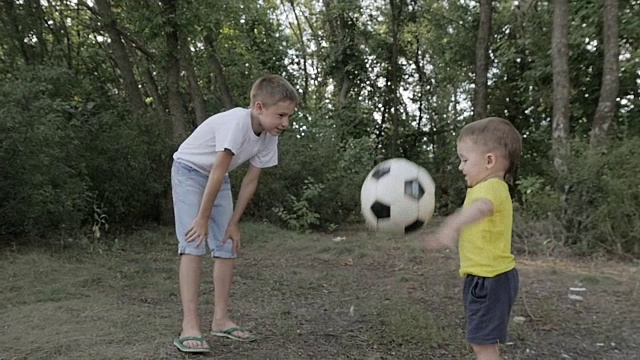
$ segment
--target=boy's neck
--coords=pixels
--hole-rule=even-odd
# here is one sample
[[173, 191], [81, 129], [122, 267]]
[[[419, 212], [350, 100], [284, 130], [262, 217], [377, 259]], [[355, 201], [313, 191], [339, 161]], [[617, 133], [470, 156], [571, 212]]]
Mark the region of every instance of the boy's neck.
[[260, 123], [260, 121], [258, 115], [254, 113], [254, 109], [252, 108], [251, 107], [250, 114], [252, 130], [256, 136], [260, 136], [264, 129]]
[[506, 182], [505, 177], [505, 173], [503, 172], [499, 172], [495, 173], [491, 173], [487, 175], [484, 179], [477, 183], [480, 184], [486, 182], [490, 180], [495, 179], [502, 180], [500, 181]]

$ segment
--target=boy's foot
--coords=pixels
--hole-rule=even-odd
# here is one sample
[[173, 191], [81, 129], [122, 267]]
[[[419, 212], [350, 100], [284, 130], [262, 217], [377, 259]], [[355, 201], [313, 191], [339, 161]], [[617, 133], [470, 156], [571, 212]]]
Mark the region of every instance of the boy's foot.
[[226, 327], [222, 328], [218, 328], [212, 325], [211, 335], [225, 337], [235, 340], [240, 341], [250, 342], [256, 340], [256, 337], [238, 326], [232, 323], [226, 325]]
[[209, 352], [210, 348], [204, 337], [200, 336], [185, 336], [181, 335], [180, 338], [175, 339], [173, 343], [180, 351], [194, 353]]

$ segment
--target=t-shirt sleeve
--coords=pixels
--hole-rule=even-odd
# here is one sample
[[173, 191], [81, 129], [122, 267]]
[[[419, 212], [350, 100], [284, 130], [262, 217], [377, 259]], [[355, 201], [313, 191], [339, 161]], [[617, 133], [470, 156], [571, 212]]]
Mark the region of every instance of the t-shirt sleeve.
[[477, 184], [477, 189], [475, 189], [472, 201], [476, 201], [482, 199], [487, 199], [493, 204], [494, 208], [498, 208], [500, 205], [501, 195], [503, 191], [502, 183], [499, 181], [485, 181], [478, 185]]
[[229, 119], [228, 122], [228, 126], [220, 126], [215, 131], [216, 152], [223, 151], [228, 148], [235, 155], [243, 145], [245, 138], [245, 132], [242, 126], [242, 122]]
[[250, 164], [256, 167], [261, 168], [266, 168], [276, 166], [278, 163], [278, 138], [271, 138], [260, 151], [250, 159]]

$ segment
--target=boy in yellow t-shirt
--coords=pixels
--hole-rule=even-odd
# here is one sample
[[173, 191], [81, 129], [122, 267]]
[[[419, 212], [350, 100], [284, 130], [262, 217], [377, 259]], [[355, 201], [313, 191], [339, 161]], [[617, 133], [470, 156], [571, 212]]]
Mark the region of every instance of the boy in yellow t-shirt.
[[512, 204], [507, 182], [512, 182], [520, 157], [522, 146], [521, 136], [512, 124], [504, 119], [492, 117], [476, 121], [467, 125], [461, 130], [457, 142], [457, 152], [460, 159], [459, 170], [464, 174], [468, 187], [465, 201], [462, 208], [447, 218], [435, 234], [425, 240], [425, 249], [447, 247], [454, 248], [458, 243], [460, 260], [460, 275], [464, 277], [463, 297], [466, 319], [467, 340], [472, 346], [477, 359], [499, 359], [498, 343], [506, 343], [509, 317], [518, 291], [519, 279], [511, 249], [511, 240], [513, 213]]

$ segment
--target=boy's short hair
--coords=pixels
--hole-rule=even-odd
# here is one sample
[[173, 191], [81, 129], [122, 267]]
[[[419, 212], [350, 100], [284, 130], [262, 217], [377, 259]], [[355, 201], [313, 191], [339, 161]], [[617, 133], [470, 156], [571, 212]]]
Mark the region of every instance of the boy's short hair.
[[256, 80], [252, 87], [250, 95], [252, 107], [258, 101], [262, 102], [265, 107], [269, 107], [283, 101], [291, 101], [297, 105], [299, 102], [299, 98], [297, 92], [289, 82], [281, 76], [277, 75], [267, 75]]
[[499, 151], [509, 161], [509, 166], [506, 172], [506, 179], [509, 183], [513, 183], [517, 167], [520, 163], [522, 148], [522, 138], [520, 134], [511, 122], [502, 118], [494, 117], [488, 117], [468, 124], [462, 128], [458, 137], [458, 142], [464, 139], [469, 139], [488, 152], [495, 151]]

